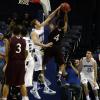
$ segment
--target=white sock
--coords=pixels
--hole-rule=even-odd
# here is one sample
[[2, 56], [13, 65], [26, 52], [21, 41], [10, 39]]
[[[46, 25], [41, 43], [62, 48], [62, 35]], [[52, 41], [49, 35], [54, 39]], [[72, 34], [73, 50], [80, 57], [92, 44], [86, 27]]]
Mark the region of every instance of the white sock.
[[88, 94], [86, 97], [87, 100], [90, 100], [90, 98]]
[[37, 90], [37, 82], [35, 80], [33, 83], [33, 89]]
[[97, 96], [94, 98], [97, 100], [99, 100], [99, 97]]
[[28, 96], [22, 96], [22, 100], [29, 100]]
[[57, 72], [62, 75], [62, 71]]
[[3, 97], [2, 100], [7, 100], [7, 98], [5, 97]]

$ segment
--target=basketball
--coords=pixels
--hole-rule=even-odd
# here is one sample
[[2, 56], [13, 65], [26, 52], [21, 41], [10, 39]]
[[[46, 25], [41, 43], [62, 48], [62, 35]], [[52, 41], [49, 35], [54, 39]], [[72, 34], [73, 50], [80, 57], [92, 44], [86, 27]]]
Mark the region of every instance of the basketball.
[[69, 4], [67, 3], [62, 3], [61, 6], [60, 10], [63, 12], [69, 12], [71, 9]]

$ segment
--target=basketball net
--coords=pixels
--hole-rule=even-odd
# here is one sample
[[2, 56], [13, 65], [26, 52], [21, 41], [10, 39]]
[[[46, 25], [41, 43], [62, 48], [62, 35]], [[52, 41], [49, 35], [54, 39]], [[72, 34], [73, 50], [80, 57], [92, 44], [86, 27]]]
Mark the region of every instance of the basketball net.
[[42, 5], [45, 16], [48, 16], [49, 15], [49, 11], [51, 11], [51, 9], [50, 0], [40, 0], [41, 4]]
[[29, 5], [29, 0], [19, 0], [19, 3], [17, 4], [25, 5]]

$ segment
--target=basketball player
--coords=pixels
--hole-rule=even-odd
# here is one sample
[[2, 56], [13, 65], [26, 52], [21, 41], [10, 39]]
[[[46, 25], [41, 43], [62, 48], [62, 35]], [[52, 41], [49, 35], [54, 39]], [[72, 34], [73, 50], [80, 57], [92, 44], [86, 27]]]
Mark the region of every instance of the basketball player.
[[[59, 83], [60, 85], [61, 81], [61, 77], [63, 76], [67, 76], [67, 72], [66, 74], [65, 69], [66, 63], [65, 65], [65, 60], [64, 56], [65, 56], [63, 52], [62, 51], [61, 41], [65, 32], [67, 32], [67, 20], [68, 22], [67, 17], [67, 11], [62, 18], [61, 16], [61, 19], [58, 20], [58, 22], [56, 22], [56, 24], [51, 23], [49, 26], [51, 31], [50, 34], [48, 38], [48, 42], [53, 42], [53, 46], [50, 48], [45, 49], [44, 54], [43, 66], [45, 66], [52, 57], [55, 57], [55, 60], [57, 64], [59, 67], [58, 73], [57, 78], [58, 76], [57, 83]], [[60, 20], [64, 20], [64, 24], [62, 21]]]
[[42, 76], [44, 87], [45, 85], [44, 90], [43, 92], [47, 94], [55, 94], [56, 92], [52, 90], [48, 87], [46, 81], [45, 83], [44, 74], [41, 74], [42, 69], [43, 71], [42, 64], [42, 55], [43, 57], [41, 49], [45, 48], [50, 47], [52, 46], [52, 42], [46, 44], [42, 43], [44, 42], [44, 26], [48, 24], [48, 23], [55, 15], [60, 8], [60, 5], [55, 11], [51, 13], [45, 21], [41, 23], [37, 20], [35, 18], [32, 22], [32, 24], [34, 28], [31, 33], [31, 37], [35, 47], [35, 52], [33, 58], [34, 56], [35, 62], [34, 72], [33, 79], [33, 88], [30, 92], [34, 95], [35, 98], [40, 99], [42, 98], [40, 97], [37, 89], [38, 78], [40, 74], [41, 78]]
[[26, 68], [25, 72], [26, 70], [25, 75], [25, 86], [28, 87], [32, 86], [33, 74], [34, 64], [34, 60], [32, 56], [33, 48], [34, 50], [33, 46], [32, 39], [31, 41], [29, 34], [28, 36], [27, 29], [26, 28], [22, 28], [22, 32], [21, 33], [23, 37], [24, 40], [25, 38], [26, 44], [26, 49], [28, 52], [27, 59], [26, 57], [25, 64], [25, 70]]
[[4, 78], [3, 67], [4, 67], [6, 60], [5, 62], [6, 58], [4, 57], [6, 57], [5, 53], [6, 55], [7, 43], [7, 39], [5, 39], [3, 33], [0, 33], [0, 99], [2, 95], [1, 93], [2, 87], [2, 86]]
[[87, 100], [90, 100], [88, 88], [88, 84], [87, 83], [89, 82], [94, 92], [95, 98], [97, 100], [99, 100], [98, 96], [98, 92], [97, 89], [99, 89], [98, 85], [96, 81], [97, 77], [97, 64], [93, 57], [92, 56], [92, 52], [91, 51], [87, 51], [86, 53], [86, 57], [83, 57], [80, 61], [80, 66], [82, 67], [81, 74], [81, 81], [84, 87], [84, 90], [86, 97]]
[[24, 85], [25, 69], [25, 64], [26, 52], [25, 48], [26, 50], [26, 43], [24, 39], [22, 39], [21, 34], [20, 36], [21, 30], [19, 26], [15, 26], [13, 31], [13, 35], [8, 43], [8, 52], [5, 53], [8, 55], [8, 58], [6, 62], [5, 75], [5, 83], [3, 87], [3, 98], [1, 99], [6, 100], [7, 100], [7, 97], [9, 93], [9, 86], [20, 86], [20, 90], [22, 95], [22, 100], [29, 100], [27, 95], [27, 91], [25, 85]]

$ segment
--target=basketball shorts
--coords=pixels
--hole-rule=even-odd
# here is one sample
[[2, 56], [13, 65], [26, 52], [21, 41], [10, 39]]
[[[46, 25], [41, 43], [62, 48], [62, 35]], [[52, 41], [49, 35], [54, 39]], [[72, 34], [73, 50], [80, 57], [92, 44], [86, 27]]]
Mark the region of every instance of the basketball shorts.
[[34, 55], [33, 54], [34, 62], [34, 71], [38, 71], [43, 69], [42, 66], [42, 58], [43, 60], [42, 55], [42, 51], [41, 51], [37, 49], [36, 48]]
[[83, 73], [81, 72], [80, 76], [81, 74], [81, 80], [82, 84], [87, 84], [89, 82], [93, 90], [95, 90], [99, 89], [99, 87], [96, 81], [95, 85], [94, 82], [94, 73]]

